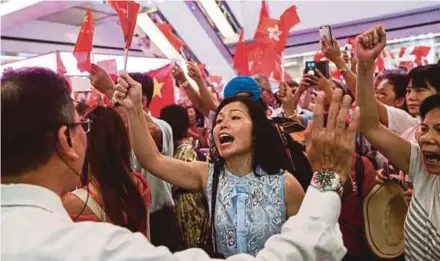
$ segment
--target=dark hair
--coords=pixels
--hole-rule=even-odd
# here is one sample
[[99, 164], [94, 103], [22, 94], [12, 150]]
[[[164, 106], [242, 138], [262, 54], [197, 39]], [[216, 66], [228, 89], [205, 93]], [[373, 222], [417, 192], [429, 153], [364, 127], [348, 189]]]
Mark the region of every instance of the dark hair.
[[56, 150], [57, 132], [60, 127], [69, 123], [73, 123], [75, 110], [73, 102], [70, 96], [70, 86], [64, 77], [46, 68], [34, 67], [6, 71], [1, 78], [1, 115], [2, 119], [1, 140], [2, 160], [1, 168], [2, 176], [9, 176], [18, 175], [27, 171], [36, 169], [46, 164]]
[[412, 83], [412, 88], [423, 88], [427, 89], [428, 87], [427, 83], [433, 87], [436, 91], [438, 93], [440, 93], [440, 65], [436, 64], [431, 64], [429, 65], [421, 66], [413, 68], [409, 73], [409, 77]]
[[137, 72], [138, 73], [129, 73], [129, 76], [134, 80], [138, 82], [142, 85], [142, 96], [145, 96], [147, 99], [147, 106], [148, 108], [153, 97], [154, 88], [154, 84], [152, 79], [151, 78], [151, 77], [146, 74]]
[[196, 108], [197, 107], [191, 106], [186, 107], [186, 110], [189, 111], [187, 110], [191, 108], [195, 111], [196, 117], [196, 126], [199, 127], [204, 127], [204, 116], [201, 111]]
[[79, 115], [81, 115], [87, 110], [91, 107], [90, 106], [84, 102], [80, 102], [76, 105], [76, 109]]
[[428, 97], [421, 103], [420, 108], [420, 115], [423, 120], [426, 117], [427, 113], [435, 109], [440, 108], [440, 93], [438, 94], [432, 95]]
[[179, 105], [172, 104], [165, 107], [161, 110], [160, 115], [160, 119], [165, 121], [171, 126], [173, 137], [174, 144], [178, 144], [176, 142], [184, 138], [188, 137], [189, 119], [187, 111], [183, 106]]
[[[253, 125], [252, 130], [252, 149], [253, 153], [252, 160], [252, 167], [253, 171], [256, 176], [260, 175], [256, 167], [260, 167], [267, 175], [279, 175], [281, 170], [287, 170], [294, 173], [301, 168], [303, 164], [310, 166], [309, 162], [302, 152], [298, 149], [296, 154], [291, 155], [291, 158], [288, 157], [285, 145], [277, 129], [267, 117], [259, 103], [247, 97], [239, 96], [233, 96], [222, 101], [218, 107], [214, 118], [217, 119], [219, 112], [227, 105], [233, 102], [239, 102], [243, 104], [247, 107]], [[220, 156], [215, 144], [212, 130], [211, 133], [211, 142], [210, 153], [213, 165], [213, 177], [211, 201], [211, 220], [213, 226], [215, 217], [215, 208], [218, 184], [220, 175], [224, 173], [225, 163], [225, 159]], [[293, 142], [287, 133], [287, 142]], [[217, 124], [214, 119], [213, 130]], [[300, 153], [303, 157], [297, 157]], [[286, 133], [281, 134], [286, 136]]]
[[146, 226], [147, 210], [143, 199], [131, 176], [130, 153], [130, 148], [128, 135], [124, 124], [120, 116], [114, 109], [106, 107], [98, 106], [87, 111], [84, 116], [92, 121], [90, 131], [87, 135], [88, 141], [86, 156], [86, 161], [89, 165], [91, 170], [91, 174], [98, 184], [100, 193], [102, 197], [105, 212], [113, 224], [125, 227], [134, 232], [141, 232], [146, 233]]
[[381, 81], [386, 80], [392, 85], [393, 85], [393, 90], [396, 94], [396, 98], [405, 98], [406, 94], [406, 90], [408, 86], [409, 82], [409, 76], [407, 73], [393, 72], [389, 72], [384, 75]]

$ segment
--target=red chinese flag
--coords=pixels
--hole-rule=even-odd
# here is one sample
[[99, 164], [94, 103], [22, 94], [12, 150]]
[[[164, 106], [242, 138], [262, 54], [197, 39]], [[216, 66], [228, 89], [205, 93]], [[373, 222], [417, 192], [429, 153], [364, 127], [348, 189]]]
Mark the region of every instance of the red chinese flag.
[[124, 37], [125, 43], [126, 43], [125, 47], [126, 49], [130, 48], [132, 41], [135, 28], [136, 27], [137, 17], [140, 7], [138, 3], [130, 1], [109, 1], [110, 6], [115, 10], [118, 15], [120, 24]]
[[58, 51], [56, 51], [56, 59], [57, 73], [60, 74], [64, 75], [67, 72], [62, 60], [61, 59], [60, 52]]
[[97, 62], [97, 65], [101, 67], [104, 70], [110, 75], [113, 74], [118, 75], [117, 64], [116, 59], [111, 59], [109, 60], [105, 60]]
[[418, 46], [416, 47], [415, 47], [411, 54], [415, 56], [415, 58], [414, 63], [421, 67], [422, 64], [422, 58], [426, 58], [431, 49], [431, 47], [427, 46]]
[[73, 53], [77, 61], [77, 66], [80, 72], [89, 71], [91, 67], [91, 63], [90, 56], [92, 50], [93, 42], [94, 28], [94, 24], [93, 15], [90, 9], [87, 9], [86, 15], [82, 23], [81, 29], [76, 42]]
[[171, 74], [174, 63], [170, 63], [170, 64], [155, 70], [145, 73], [151, 77], [154, 83], [154, 87], [153, 96], [150, 104], [149, 109], [153, 117], [159, 117], [161, 109], [166, 106], [171, 104], [175, 104], [174, 88], [172, 74]]
[[92, 88], [91, 94], [89, 99], [86, 103], [88, 106], [93, 107], [98, 105], [102, 105], [103, 102], [101, 93], [94, 88]]
[[233, 64], [234, 69], [236, 70], [238, 75], [249, 75], [249, 66], [248, 55], [246, 45], [244, 41], [244, 30], [242, 29], [241, 33], [240, 31], [240, 36], [239, 41], [237, 44], [234, 57]]
[[177, 36], [174, 33], [171, 26], [167, 23], [163, 23], [161, 24], [156, 24], [159, 29], [164, 35], [167, 39], [173, 46], [179, 53], [184, 44], [182, 40]]

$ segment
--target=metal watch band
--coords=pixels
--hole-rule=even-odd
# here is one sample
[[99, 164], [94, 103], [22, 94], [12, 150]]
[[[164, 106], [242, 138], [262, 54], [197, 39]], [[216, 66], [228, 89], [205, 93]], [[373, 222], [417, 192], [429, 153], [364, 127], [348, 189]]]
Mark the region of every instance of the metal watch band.
[[328, 169], [324, 169], [316, 172], [314, 174], [311, 181], [311, 185], [321, 191], [334, 191], [338, 193], [340, 195], [342, 195], [343, 191], [343, 187], [340, 176], [334, 170]]

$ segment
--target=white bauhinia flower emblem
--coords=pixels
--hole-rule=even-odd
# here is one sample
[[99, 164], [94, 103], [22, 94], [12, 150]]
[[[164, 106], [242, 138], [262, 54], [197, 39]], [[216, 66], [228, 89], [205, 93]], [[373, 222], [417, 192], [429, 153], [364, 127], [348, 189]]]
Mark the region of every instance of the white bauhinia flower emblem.
[[279, 28], [277, 24], [276, 24], [272, 27], [267, 28], [268, 34], [269, 39], [272, 39], [276, 41], [280, 41], [280, 37], [282, 33], [282, 32]]

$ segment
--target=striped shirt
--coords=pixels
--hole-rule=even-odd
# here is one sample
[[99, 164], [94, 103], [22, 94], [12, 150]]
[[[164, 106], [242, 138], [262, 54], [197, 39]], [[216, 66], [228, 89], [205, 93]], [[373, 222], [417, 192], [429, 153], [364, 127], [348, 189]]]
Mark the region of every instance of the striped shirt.
[[406, 219], [405, 224], [405, 249], [406, 261], [440, 261], [440, 175], [433, 175], [428, 173], [423, 162], [423, 157], [420, 149], [418, 145], [411, 143], [411, 150], [410, 169], [409, 174], [414, 182], [414, 193]]

